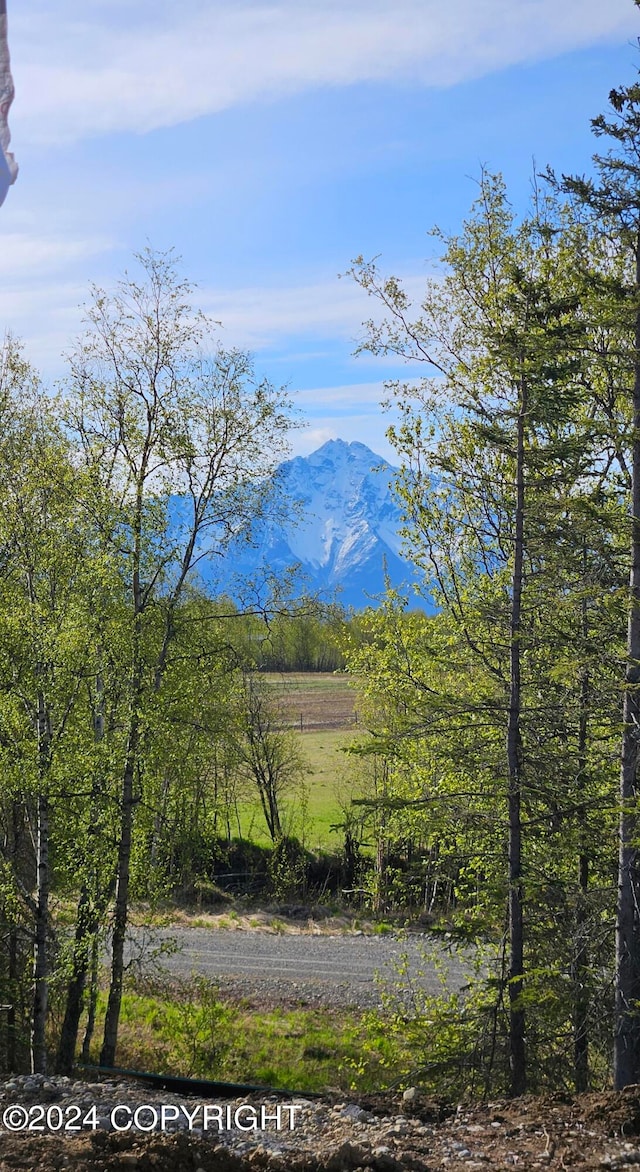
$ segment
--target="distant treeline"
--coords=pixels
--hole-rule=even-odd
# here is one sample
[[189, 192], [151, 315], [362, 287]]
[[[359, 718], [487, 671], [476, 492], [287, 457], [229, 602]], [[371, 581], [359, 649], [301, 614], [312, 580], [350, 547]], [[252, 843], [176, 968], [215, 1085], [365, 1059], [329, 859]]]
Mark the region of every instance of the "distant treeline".
[[346, 665], [344, 650], [345, 633], [348, 628], [357, 630], [357, 618], [348, 618], [338, 607], [326, 608], [323, 614], [315, 613], [287, 616], [275, 616], [268, 621], [247, 617], [239, 620], [237, 638], [241, 639], [245, 656], [253, 661], [257, 670], [265, 672], [331, 672], [344, 670]]

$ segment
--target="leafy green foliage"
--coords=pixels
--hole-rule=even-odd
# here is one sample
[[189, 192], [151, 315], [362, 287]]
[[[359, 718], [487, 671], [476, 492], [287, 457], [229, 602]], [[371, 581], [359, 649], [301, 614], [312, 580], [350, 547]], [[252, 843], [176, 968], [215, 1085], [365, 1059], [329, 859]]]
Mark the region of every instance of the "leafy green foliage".
[[[511, 1084], [519, 1094], [525, 1080], [524, 1017], [532, 1015], [526, 1034], [531, 1082], [554, 1081], [554, 1058], [546, 1039], [574, 1035], [576, 1081], [584, 1090], [595, 997], [602, 1004], [612, 965], [606, 911], [612, 899], [611, 858], [616, 806], [611, 772], [618, 722], [617, 660], [624, 641], [625, 523], [620, 479], [627, 440], [603, 425], [601, 392], [604, 367], [597, 354], [621, 340], [614, 321], [596, 308], [586, 276], [575, 277], [576, 250], [590, 273], [607, 272], [608, 259], [588, 228], [550, 196], [537, 195], [530, 217], [517, 222], [499, 177], [482, 175], [478, 198], [459, 236], [443, 238], [443, 277], [429, 282], [417, 317], [397, 280], [381, 277], [375, 265], [357, 261], [352, 275], [387, 311], [383, 323], [371, 324], [364, 347], [378, 354], [399, 354], [427, 373], [409, 385], [391, 384], [403, 421], [389, 432], [403, 462], [397, 486], [406, 516], [406, 543], [440, 612], [430, 620], [404, 613], [401, 601], [391, 597], [385, 613], [370, 618], [369, 639], [349, 652], [350, 669], [364, 681], [370, 733], [358, 750], [373, 759], [383, 783], [364, 803], [377, 823], [378, 875], [387, 899], [398, 877], [388, 873], [395, 843], [423, 862], [425, 911], [439, 906], [469, 930], [508, 940], [507, 962], [499, 978], [500, 996], [509, 997]], [[503, 1066], [486, 1077], [500, 1087], [507, 1053], [498, 1047]], [[602, 1035], [597, 1032], [594, 1062], [603, 1057]]]

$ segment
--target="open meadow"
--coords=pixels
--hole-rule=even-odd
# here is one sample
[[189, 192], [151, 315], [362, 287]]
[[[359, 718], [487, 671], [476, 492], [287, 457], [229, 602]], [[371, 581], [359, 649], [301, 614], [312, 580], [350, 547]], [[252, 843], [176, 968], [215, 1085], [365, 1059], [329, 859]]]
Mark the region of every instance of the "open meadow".
[[[349, 761], [345, 750], [352, 741], [358, 726], [355, 692], [346, 673], [270, 673], [267, 677], [283, 716], [283, 723], [295, 733], [307, 771], [302, 785], [282, 798], [283, 822], [287, 833], [296, 834], [309, 848], [340, 849], [340, 832], [332, 829], [344, 819], [343, 805], [349, 791]], [[270, 841], [258, 797], [239, 806], [240, 823], [243, 835], [260, 845], [268, 845]]]

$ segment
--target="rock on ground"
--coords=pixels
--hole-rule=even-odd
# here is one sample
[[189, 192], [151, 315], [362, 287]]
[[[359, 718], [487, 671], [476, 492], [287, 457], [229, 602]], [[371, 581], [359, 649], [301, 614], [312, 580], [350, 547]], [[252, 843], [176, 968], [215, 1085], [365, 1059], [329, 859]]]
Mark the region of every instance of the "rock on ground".
[[[108, 1172], [112, 1169], [137, 1169], [141, 1172], [312, 1172], [424, 1172], [493, 1169], [622, 1169], [640, 1164], [640, 1088], [574, 1097], [561, 1094], [455, 1107], [423, 1096], [418, 1089], [396, 1094], [364, 1095], [350, 1101], [331, 1095], [316, 1100], [294, 1099], [296, 1126], [289, 1131], [287, 1101], [267, 1095], [228, 1101], [181, 1097], [172, 1092], [152, 1090], [135, 1081], [80, 1082], [57, 1077], [25, 1076], [0, 1083], [0, 1172], [14, 1170]], [[280, 1130], [267, 1120], [265, 1130], [246, 1130], [252, 1120], [277, 1113], [278, 1102], [282, 1105]], [[81, 1117], [89, 1120], [80, 1131], [63, 1130], [66, 1124]], [[120, 1130], [138, 1110], [139, 1129]], [[165, 1131], [160, 1130], [163, 1106], [172, 1108], [165, 1117]], [[213, 1125], [203, 1127], [205, 1104]], [[27, 1123], [29, 1130], [11, 1131]]]

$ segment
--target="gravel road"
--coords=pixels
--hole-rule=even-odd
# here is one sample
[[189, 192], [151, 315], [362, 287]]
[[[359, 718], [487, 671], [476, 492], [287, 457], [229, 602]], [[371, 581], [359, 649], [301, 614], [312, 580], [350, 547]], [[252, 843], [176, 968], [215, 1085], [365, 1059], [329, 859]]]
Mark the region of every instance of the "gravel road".
[[[266, 1002], [302, 1002], [314, 1005], [370, 1007], [380, 1004], [381, 987], [398, 981], [398, 969], [405, 964], [411, 981], [432, 993], [442, 993], [443, 978], [449, 990], [459, 989], [469, 977], [471, 961], [460, 951], [451, 951], [430, 936], [389, 937], [348, 935], [273, 934], [259, 931], [235, 931], [176, 927], [155, 932], [146, 944], [140, 932], [134, 937], [133, 951], [140, 951], [142, 971], [159, 962], [164, 971], [184, 977], [199, 975], [220, 980], [223, 989]], [[178, 951], [160, 956], [157, 962], [152, 960], [151, 952], [161, 944], [170, 945], [174, 940]]]

